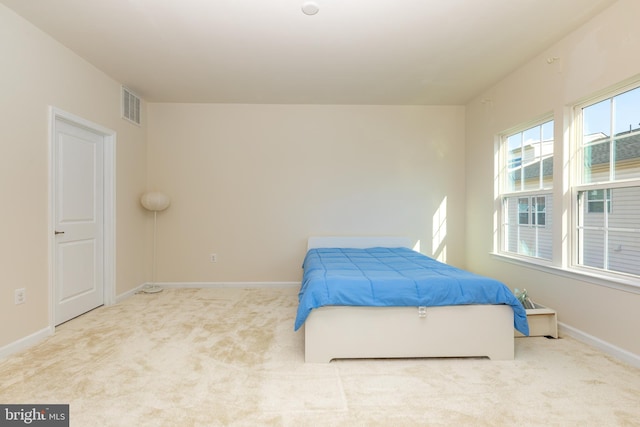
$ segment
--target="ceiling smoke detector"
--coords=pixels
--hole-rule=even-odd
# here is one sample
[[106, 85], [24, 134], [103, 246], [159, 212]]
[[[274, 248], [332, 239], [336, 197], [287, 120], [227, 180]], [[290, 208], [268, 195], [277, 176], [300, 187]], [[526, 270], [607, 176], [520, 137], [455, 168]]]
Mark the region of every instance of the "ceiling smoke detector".
[[307, 15], [314, 15], [318, 13], [319, 9], [319, 7], [317, 3], [313, 1], [307, 1], [303, 3], [302, 8], [303, 13]]

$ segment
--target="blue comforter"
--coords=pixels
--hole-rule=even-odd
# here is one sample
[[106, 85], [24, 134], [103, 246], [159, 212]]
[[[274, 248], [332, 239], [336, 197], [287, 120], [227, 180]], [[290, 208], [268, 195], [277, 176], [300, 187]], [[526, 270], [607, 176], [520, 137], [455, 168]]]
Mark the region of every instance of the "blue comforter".
[[312, 309], [327, 305], [362, 306], [435, 306], [478, 304], [509, 304], [514, 310], [514, 328], [526, 335], [530, 334], [525, 309], [509, 289], [499, 281], [450, 266], [407, 248], [377, 248], [363, 249], [337, 248], [309, 249], [303, 264], [304, 272], [294, 330], [300, 329]]

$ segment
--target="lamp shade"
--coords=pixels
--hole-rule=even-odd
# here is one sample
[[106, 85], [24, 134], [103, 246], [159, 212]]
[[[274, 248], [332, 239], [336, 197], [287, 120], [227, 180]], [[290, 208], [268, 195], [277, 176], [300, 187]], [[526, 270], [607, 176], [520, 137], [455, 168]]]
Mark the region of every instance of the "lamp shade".
[[170, 203], [170, 198], [166, 194], [159, 192], [146, 192], [141, 198], [141, 203], [147, 210], [154, 211], [161, 211], [169, 207]]

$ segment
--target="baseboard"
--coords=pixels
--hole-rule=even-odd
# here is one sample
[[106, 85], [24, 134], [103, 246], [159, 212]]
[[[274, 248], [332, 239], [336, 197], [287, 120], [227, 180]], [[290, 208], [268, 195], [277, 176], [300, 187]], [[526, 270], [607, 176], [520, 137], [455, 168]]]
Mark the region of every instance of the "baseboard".
[[590, 345], [628, 364], [637, 368], [640, 368], [640, 355], [635, 354], [614, 345], [561, 322], [558, 322], [558, 326], [560, 335], [567, 335], [580, 341]]
[[147, 283], [144, 283], [124, 293], [117, 295], [115, 301], [116, 304], [121, 302], [141, 291], [143, 287], [147, 285]]
[[43, 329], [0, 348], [0, 359], [6, 358], [11, 355], [27, 349], [39, 343], [54, 333], [54, 329], [48, 327]]

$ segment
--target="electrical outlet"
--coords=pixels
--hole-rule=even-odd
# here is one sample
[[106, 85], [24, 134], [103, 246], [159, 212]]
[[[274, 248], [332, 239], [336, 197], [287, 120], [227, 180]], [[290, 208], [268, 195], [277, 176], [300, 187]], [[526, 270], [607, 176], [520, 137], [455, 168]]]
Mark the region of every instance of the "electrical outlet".
[[26, 288], [19, 288], [14, 291], [14, 302], [16, 305], [23, 304], [26, 302]]
[[210, 262], [215, 263], [217, 262], [217, 254], [213, 253], [211, 254], [210, 255]]

